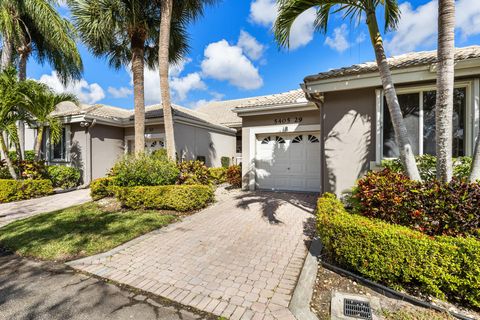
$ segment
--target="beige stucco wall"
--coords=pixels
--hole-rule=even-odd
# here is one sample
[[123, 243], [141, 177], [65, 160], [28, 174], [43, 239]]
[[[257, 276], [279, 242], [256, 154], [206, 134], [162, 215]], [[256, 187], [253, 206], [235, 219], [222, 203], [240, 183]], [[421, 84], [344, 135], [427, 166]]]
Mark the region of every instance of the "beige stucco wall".
[[370, 161], [375, 161], [375, 120], [376, 100], [374, 87], [365, 89], [326, 93], [322, 113], [324, 118], [322, 124], [322, 131], [324, 143], [323, 162], [323, 192], [333, 192], [339, 195], [351, 189], [357, 179], [362, 176], [369, 168]]
[[79, 124], [75, 123], [70, 125], [71, 140], [70, 153], [70, 163], [76, 168], [80, 169], [82, 176], [82, 183], [89, 183], [89, 176], [87, 173], [90, 160], [89, 160], [87, 144], [88, 144], [88, 135], [85, 128], [81, 128]]
[[[158, 124], [156, 125], [146, 125], [145, 128], [145, 133], [148, 134], [154, 134], [163, 133], [165, 132], [163, 124]], [[135, 132], [134, 131], [134, 127], [128, 127], [124, 129], [125, 131], [125, 136], [134, 136]]]
[[204, 156], [206, 159], [206, 166], [217, 167], [221, 166], [221, 157], [225, 156], [234, 159], [236, 152], [236, 138], [235, 133], [229, 134], [217, 132], [213, 130], [179, 123], [174, 124], [176, 148], [178, 154], [183, 156], [186, 160], [195, 160], [197, 156]]
[[[282, 124], [280, 120], [284, 120], [291, 124], [291, 123], [295, 123], [296, 118], [301, 118], [301, 125], [319, 124], [320, 120], [318, 110], [307, 111], [286, 113], [274, 113], [267, 115], [259, 115], [253, 116], [243, 117], [242, 126], [244, 128], [249, 127], [266, 126], [277, 125]], [[287, 121], [290, 119], [290, 122]], [[277, 123], [274, 121], [277, 120]]]
[[90, 129], [92, 153], [92, 179], [103, 177], [107, 174], [117, 160], [124, 155], [124, 129], [122, 128], [103, 125], [96, 125]]

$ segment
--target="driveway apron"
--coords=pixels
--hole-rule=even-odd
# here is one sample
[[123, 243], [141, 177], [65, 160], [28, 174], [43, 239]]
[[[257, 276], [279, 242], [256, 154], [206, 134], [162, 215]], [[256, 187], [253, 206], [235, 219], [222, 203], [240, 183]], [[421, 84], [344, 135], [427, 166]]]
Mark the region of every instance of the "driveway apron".
[[198, 309], [231, 319], [295, 319], [288, 307], [307, 252], [306, 244], [311, 228], [316, 195], [295, 193], [225, 191], [217, 195], [217, 203], [208, 208], [166, 228], [155, 231], [129, 242], [109, 252], [68, 263], [74, 268], [143, 290]]

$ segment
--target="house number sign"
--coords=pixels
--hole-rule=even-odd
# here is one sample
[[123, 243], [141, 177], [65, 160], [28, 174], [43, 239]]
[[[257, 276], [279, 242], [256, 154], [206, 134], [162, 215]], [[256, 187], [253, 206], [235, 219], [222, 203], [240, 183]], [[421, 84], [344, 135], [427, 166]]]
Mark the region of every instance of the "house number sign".
[[288, 117], [284, 118], [275, 118], [274, 120], [274, 124], [283, 124], [296, 123], [300, 123], [304, 120], [303, 119], [302, 117]]

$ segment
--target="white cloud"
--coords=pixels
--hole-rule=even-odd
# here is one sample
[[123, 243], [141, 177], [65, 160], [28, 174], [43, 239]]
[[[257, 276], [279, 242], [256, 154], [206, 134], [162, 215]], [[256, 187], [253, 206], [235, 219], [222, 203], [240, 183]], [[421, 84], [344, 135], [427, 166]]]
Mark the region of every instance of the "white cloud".
[[261, 58], [265, 50], [265, 46], [259, 42], [258, 42], [256, 38], [251, 35], [243, 30], [241, 30], [237, 45], [238, 46], [243, 49], [243, 50], [248, 57], [253, 60], [257, 60]]
[[170, 84], [171, 88], [175, 91], [181, 101], [186, 99], [188, 93], [192, 90], [203, 90], [208, 89], [206, 85], [201, 79], [201, 75], [197, 72], [193, 72], [195, 73], [191, 73], [184, 77], [175, 77], [171, 79]]
[[[410, 2], [401, 3], [400, 7], [402, 14], [397, 31], [385, 45], [387, 50], [392, 54], [398, 54], [416, 50], [423, 47], [434, 47], [437, 40], [437, 30], [438, 4], [436, 0], [433, 0], [414, 9]], [[476, 0], [458, 0], [456, 3], [456, 28], [463, 37], [466, 37], [480, 33], [480, 1]]]
[[[160, 103], [161, 99], [160, 92], [160, 81], [158, 69], [153, 70], [146, 67], [144, 71], [144, 83], [145, 103], [148, 105], [153, 104]], [[133, 85], [133, 78], [130, 83]], [[132, 78], [131, 72], [129, 70], [131, 76]]]
[[263, 85], [263, 80], [260, 76], [257, 68], [252, 63], [243, 53], [242, 48], [234, 45], [230, 45], [225, 39], [217, 42], [209, 44], [206, 48], [204, 52], [205, 57], [201, 64], [202, 75], [223, 81], [227, 81], [234, 86], [244, 89], [257, 89]]
[[333, 34], [333, 39], [329, 36], [327, 36], [325, 40], [325, 44], [331, 48], [341, 53], [343, 52], [350, 47], [350, 44], [347, 39], [349, 33], [348, 28], [346, 24], [342, 24], [341, 26], [334, 29]]
[[[290, 33], [290, 49], [294, 50], [306, 45], [313, 39], [314, 31], [314, 23], [316, 16], [316, 9], [311, 8], [301, 14], [295, 21], [292, 26]], [[251, 3], [250, 10], [250, 15], [249, 17], [251, 22], [268, 27], [272, 27], [278, 14], [278, 7], [275, 0], [255, 0]]]
[[95, 83], [90, 84], [84, 79], [72, 82], [65, 87], [59, 79], [56, 71], [52, 71], [51, 75], [45, 74], [40, 77], [39, 81], [51, 87], [55, 91], [61, 93], [66, 92], [71, 93], [76, 95], [81, 102], [89, 104], [93, 104], [105, 98], [105, 93], [103, 89], [99, 84]]
[[130, 96], [133, 92], [133, 90], [129, 88], [125, 87], [116, 88], [114, 87], [108, 87], [107, 91], [115, 98], [124, 98]]
[[184, 70], [186, 65], [190, 63], [192, 60], [189, 58], [183, 58], [176, 64], [171, 64], [169, 68], [169, 76], [172, 77], [178, 77]]

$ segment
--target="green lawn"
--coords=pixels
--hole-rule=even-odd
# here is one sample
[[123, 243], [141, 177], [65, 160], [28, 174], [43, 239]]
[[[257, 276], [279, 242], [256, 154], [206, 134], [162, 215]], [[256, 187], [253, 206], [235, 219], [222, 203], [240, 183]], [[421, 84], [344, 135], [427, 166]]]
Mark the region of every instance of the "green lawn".
[[15, 252], [20, 255], [46, 260], [65, 261], [104, 252], [148, 232], [165, 226], [176, 220], [175, 216], [162, 214], [155, 211], [128, 211], [106, 212], [95, 203], [88, 203], [83, 205], [73, 207], [62, 210], [35, 216], [9, 224], [0, 229], [0, 246]]

